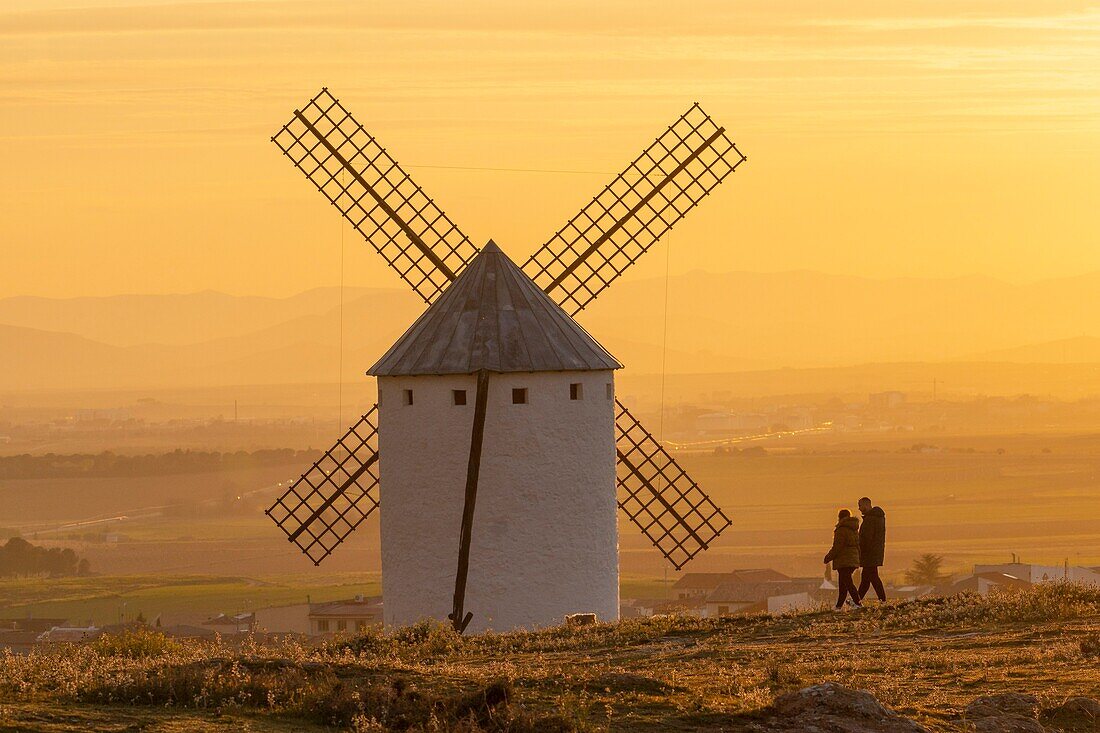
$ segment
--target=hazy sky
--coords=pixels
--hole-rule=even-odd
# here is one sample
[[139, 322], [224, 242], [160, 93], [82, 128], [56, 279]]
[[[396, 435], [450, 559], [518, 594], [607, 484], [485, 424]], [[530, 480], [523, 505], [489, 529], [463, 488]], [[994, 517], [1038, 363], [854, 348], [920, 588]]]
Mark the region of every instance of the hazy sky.
[[[294, 109], [327, 84], [476, 242], [493, 237], [517, 260], [523, 260], [694, 99], [730, 130], [750, 161], [672, 234], [671, 270], [817, 270], [873, 276], [982, 274], [1020, 281], [1100, 270], [1100, 4], [1054, 0], [847, 2], [518, 2], [135, 2], [6, 0], [0, 13], [0, 242], [3, 246], [0, 296], [216, 290], [277, 295], [339, 282], [341, 225], [335, 212], [268, 140]], [[397, 286], [378, 258], [347, 230], [347, 282]], [[636, 267], [634, 277], [664, 274], [663, 250]], [[591, 171], [571, 174], [455, 169], [446, 166]]]

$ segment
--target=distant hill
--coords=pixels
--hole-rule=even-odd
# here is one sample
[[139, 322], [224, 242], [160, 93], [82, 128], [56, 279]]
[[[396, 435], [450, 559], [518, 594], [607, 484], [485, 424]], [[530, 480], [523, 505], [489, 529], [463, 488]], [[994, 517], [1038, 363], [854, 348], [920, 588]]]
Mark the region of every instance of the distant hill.
[[996, 362], [1069, 364], [1078, 363], [1100, 363], [1100, 338], [1085, 336], [1074, 337], [1013, 348], [996, 350], [974, 355], [968, 360], [981, 361], [992, 361]]
[[97, 342], [74, 334], [5, 325], [0, 325], [0, 354], [5, 355], [0, 361], [0, 389], [43, 389], [60, 387], [69, 384], [82, 387], [96, 384], [99, 379], [111, 386], [119, 385], [119, 379], [133, 378], [132, 360], [125, 349]]
[[[339, 303], [339, 290], [335, 288], [317, 288], [284, 298], [237, 296], [211, 291], [184, 294], [146, 295], [137, 294], [61, 299], [23, 296], [0, 299], [0, 323], [42, 330], [69, 332], [111, 345], [126, 346], [141, 344], [189, 344], [258, 331], [295, 318], [328, 312]], [[375, 292], [362, 288], [348, 288], [344, 296], [351, 299]]]
[[895, 390], [909, 394], [916, 402], [930, 399], [935, 379], [940, 398], [955, 399], [964, 396], [1014, 396], [1027, 394], [1065, 399], [1080, 399], [1100, 396], [1100, 363], [1060, 364], [958, 361], [954, 362], [901, 362], [857, 364], [848, 366], [741, 371], [716, 374], [670, 374], [663, 378], [657, 374], [627, 373], [617, 378], [618, 391], [634, 408], [655, 410], [662, 390], [669, 404], [706, 402], [710, 399], [749, 398], [764, 396], [789, 396], [796, 402], [807, 396], [834, 395], [864, 401], [868, 393]]
[[[982, 277], [943, 279], [874, 279], [798, 271], [778, 273], [688, 273], [669, 282], [668, 345], [679, 351], [707, 350], [731, 358], [752, 360], [764, 368], [837, 366], [870, 362], [945, 361], [1026, 344], [1090, 335], [1100, 337], [1100, 308], [1096, 308], [1096, 293], [1100, 292], [1100, 274], [1017, 285]], [[618, 282], [580, 317], [594, 335], [614, 333], [635, 342], [660, 343], [664, 318], [663, 279]], [[691, 364], [669, 359], [670, 373], [697, 372]]]
[[[627, 366], [628, 375], [760, 372], [786, 368], [819, 369], [865, 364], [965, 361], [1039, 363], [1100, 362], [1100, 309], [1095, 308], [1095, 293], [1100, 291], [1100, 274], [1020, 285], [976, 277], [939, 280], [907, 278], [881, 280], [799, 271], [779, 273], [690, 273], [669, 279], [666, 315], [666, 281], [655, 278], [618, 282], [578, 316], [580, 322]], [[281, 299], [206, 292], [178, 295], [127, 295], [99, 298], [54, 299], [23, 297], [0, 299], [0, 354], [0, 389], [203, 387], [236, 384], [282, 384], [362, 379], [365, 371], [425, 308], [411, 292], [397, 289], [347, 288], [342, 309], [338, 288], [320, 288]]]

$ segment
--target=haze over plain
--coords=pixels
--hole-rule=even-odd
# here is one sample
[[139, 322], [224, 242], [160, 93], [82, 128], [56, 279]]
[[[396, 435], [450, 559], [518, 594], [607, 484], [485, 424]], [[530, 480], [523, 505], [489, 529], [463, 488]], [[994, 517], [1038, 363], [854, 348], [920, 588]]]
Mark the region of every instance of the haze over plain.
[[[1020, 551], [1045, 562], [1100, 563], [1095, 486], [1100, 385], [1100, 223], [1094, 213], [1100, 186], [1100, 5], [1060, 0], [933, 0], [918, 3], [704, 2], [690, 4], [445, 2], [9, 0], [0, 11], [0, 243], [0, 454], [76, 455], [59, 463], [89, 467], [114, 455], [190, 460], [195, 452], [324, 447], [374, 400], [363, 372], [424, 307], [277, 152], [268, 137], [323, 84], [332, 89], [479, 245], [491, 236], [520, 263], [693, 101], [699, 100], [750, 157], [747, 164], [579, 319], [627, 365], [617, 387], [661, 437], [682, 443], [684, 464], [734, 517], [735, 525], [692, 570], [758, 566], [814, 575], [837, 508], [866, 492], [890, 507], [894, 577], [919, 553], [943, 552], [954, 571]], [[102, 574], [223, 572], [267, 574], [286, 584], [277, 598], [297, 598], [327, 581], [273, 529], [260, 511], [308, 464], [292, 453], [245, 468], [129, 476], [54, 472], [5, 478], [0, 489], [0, 529], [80, 549]], [[373, 519], [329, 567], [334, 573], [377, 570], [378, 525]], [[666, 568], [640, 534], [623, 532], [623, 569], [653, 579]], [[755, 417], [767, 440], [750, 428], [715, 437], [706, 419]], [[243, 597], [233, 584], [187, 612], [228, 610]], [[877, 410], [867, 392], [905, 391], [898, 409]], [[5, 613], [49, 612], [58, 600], [45, 594]], [[111, 619], [118, 595], [105, 581], [96, 613]], [[350, 596], [343, 577], [329, 598]]]

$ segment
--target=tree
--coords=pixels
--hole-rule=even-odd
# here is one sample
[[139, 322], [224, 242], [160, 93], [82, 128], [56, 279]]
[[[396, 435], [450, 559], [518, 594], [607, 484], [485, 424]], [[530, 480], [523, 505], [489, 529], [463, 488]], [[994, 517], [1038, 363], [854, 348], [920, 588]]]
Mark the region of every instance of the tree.
[[19, 537], [13, 537], [0, 547], [0, 576], [30, 576], [45, 575], [56, 577], [72, 575], [78, 572], [80, 559], [73, 550], [66, 548], [45, 548], [34, 545]]
[[926, 553], [915, 559], [911, 568], [905, 574], [906, 581], [913, 585], [937, 585], [947, 579], [947, 575], [942, 572], [944, 557], [936, 554]]

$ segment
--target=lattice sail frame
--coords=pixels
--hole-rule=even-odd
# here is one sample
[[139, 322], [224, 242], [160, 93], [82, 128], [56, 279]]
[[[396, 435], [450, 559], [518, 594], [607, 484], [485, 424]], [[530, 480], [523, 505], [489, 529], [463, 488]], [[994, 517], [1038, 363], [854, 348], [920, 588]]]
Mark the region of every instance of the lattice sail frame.
[[[606, 288], [746, 159], [720, 128], [695, 104], [525, 263], [523, 270], [569, 313], [574, 316]], [[478, 249], [325, 87], [271, 139], [278, 147], [427, 303], [435, 299], [478, 253]], [[678, 570], [710, 545], [731, 522], [641, 424], [616, 400], [619, 506]], [[316, 565], [324, 559], [378, 507], [377, 404], [265, 512]]]
[[327, 451], [265, 512], [288, 537], [317, 565], [323, 560], [379, 506], [378, 488], [379, 484], [376, 417], [378, 408], [376, 404]]
[[721, 128], [695, 103], [524, 264], [523, 270], [571, 316], [579, 312], [638, 259], [746, 159]]
[[616, 418], [617, 481], [619, 493], [618, 505], [678, 571], [712, 543], [731, 524], [730, 520], [641, 423], [616, 399]]
[[479, 250], [381, 145], [352, 116], [325, 87], [288, 121], [271, 140], [428, 304], [455, 278]]

